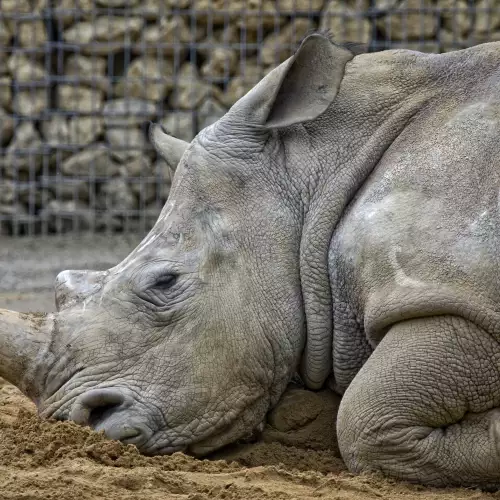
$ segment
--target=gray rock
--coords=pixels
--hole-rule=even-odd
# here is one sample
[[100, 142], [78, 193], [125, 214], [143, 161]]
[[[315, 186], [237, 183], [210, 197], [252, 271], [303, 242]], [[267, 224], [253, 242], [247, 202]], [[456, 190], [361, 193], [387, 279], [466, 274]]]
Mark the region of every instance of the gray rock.
[[84, 113], [93, 113], [101, 111], [103, 104], [103, 93], [101, 90], [89, 88], [83, 86], [79, 86], [67, 84], [60, 84], [57, 89], [57, 99], [58, 107], [63, 110]]
[[0, 183], [0, 205], [10, 205], [14, 202], [16, 195], [16, 183], [9, 180], [2, 180]]
[[93, 211], [88, 208], [85, 204], [72, 200], [66, 201], [52, 200], [40, 211], [39, 215], [42, 220], [47, 223], [50, 229], [58, 233], [62, 233], [72, 231], [83, 231], [91, 228], [94, 220], [94, 216]]
[[5, 47], [10, 45], [10, 40], [11, 42], [12, 35], [6, 24], [3, 19], [0, 19], [0, 46], [1, 46]]
[[49, 107], [49, 91], [45, 88], [35, 88], [33, 89], [19, 90], [13, 95], [12, 106], [13, 112], [20, 115], [28, 116], [32, 116], [40, 114]]
[[53, 195], [48, 189], [42, 188], [35, 183], [34, 182], [21, 184], [17, 183], [16, 190], [17, 190], [18, 200], [28, 206], [30, 212], [32, 212], [34, 208], [40, 208], [46, 206], [53, 199]]
[[480, 0], [475, 3], [476, 14], [475, 25], [475, 33], [478, 37], [478, 43], [489, 41], [493, 41], [490, 33], [500, 27], [500, 14], [497, 3], [493, 0]]
[[10, 110], [12, 106], [12, 93], [11, 89], [12, 81], [10, 77], [5, 77], [0, 77], [0, 107]]
[[223, 116], [228, 110], [218, 102], [212, 98], [208, 98], [203, 101], [202, 105], [198, 108], [198, 130], [201, 130], [206, 127], [214, 123]]
[[183, 59], [187, 52], [185, 47], [182, 47], [178, 44], [184, 44], [190, 41], [192, 37], [190, 28], [184, 18], [180, 16], [169, 16], [161, 19], [159, 23], [146, 27], [141, 34], [140, 42], [135, 47], [136, 53], [144, 53], [152, 55], [162, 54], [164, 56], [172, 56], [177, 52], [179, 58]]
[[[69, 43], [80, 45], [83, 53], [90, 54], [106, 55], [120, 50], [125, 46], [129, 45], [137, 39], [143, 28], [144, 24], [144, 19], [136, 16], [124, 17], [112, 15], [99, 16], [94, 22], [82, 21], [70, 27], [64, 31], [63, 36], [64, 40]], [[101, 42], [97, 44], [92, 44], [92, 42]]]
[[15, 52], [8, 58], [6, 66], [11, 76], [18, 82], [23, 82], [44, 81], [48, 79], [47, 72], [43, 66], [33, 58], [28, 57], [26, 54], [19, 52]]
[[192, 111], [172, 111], [168, 112], [167, 116], [160, 121], [161, 125], [165, 128], [167, 132], [175, 137], [183, 140], [187, 142], [191, 142], [195, 135], [196, 126]]
[[59, 29], [68, 27], [78, 21], [87, 21], [91, 19], [94, 6], [94, 0], [57, 0], [57, 2], [53, 2], [52, 13], [53, 16]]
[[73, 155], [62, 163], [61, 170], [65, 175], [72, 176], [88, 176], [100, 178], [108, 178], [117, 175], [119, 171], [119, 167], [111, 158], [109, 149], [104, 143], [97, 143], [91, 145], [82, 151]]
[[190, 63], [186, 63], [181, 68], [179, 72], [179, 77], [178, 84], [171, 93], [169, 100], [170, 106], [175, 109], [194, 109], [198, 107], [205, 98], [213, 96], [220, 99], [222, 97], [222, 93], [219, 88], [200, 80], [196, 66]]
[[137, 199], [131, 190], [128, 182], [123, 178], [118, 177], [110, 180], [102, 185], [98, 198], [98, 206], [103, 209], [110, 210], [114, 212], [126, 212], [137, 209], [138, 205]]
[[245, 62], [242, 73], [237, 76], [230, 81], [220, 101], [229, 108], [259, 82], [261, 79], [270, 70], [264, 68], [258, 64], [256, 59], [250, 59]]
[[13, 139], [7, 148], [2, 162], [6, 175], [11, 178], [19, 178], [19, 172], [32, 173], [37, 173], [42, 165], [42, 154], [43, 154], [41, 137], [34, 127], [32, 122], [23, 122], [15, 129]]
[[63, 145], [67, 145], [69, 142], [69, 130], [67, 120], [62, 116], [54, 116], [49, 119], [42, 121], [40, 126], [42, 134], [46, 144], [52, 147], [57, 147]]
[[98, 57], [88, 57], [78, 54], [73, 54], [67, 58], [65, 65], [65, 75], [74, 79], [75, 84], [84, 85], [102, 90], [104, 92], [108, 92], [110, 89], [110, 83], [106, 75], [107, 64], [105, 59]]
[[265, 38], [260, 52], [262, 62], [266, 65], [271, 65], [275, 66], [284, 61], [292, 55], [301, 39], [311, 30], [315, 28], [315, 24], [311, 19], [301, 18], [297, 18], [285, 26], [277, 33], [272, 33]]
[[119, 81], [115, 87], [115, 95], [122, 97], [130, 97], [155, 101], [160, 101], [164, 99], [169, 91], [173, 88], [174, 83], [173, 79], [174, 69], [171, 61], [161, 58], [148, 56], [135, 59], [129, 66], [125, 75], [121, 81]]
[[68, 142], [73, 145], [85, 146], [97, 140], [103, 133], [104, 129], [103, 118], [95, 116], [85, 117], [81, 117], [75, 116], [70, 119], [68, 127], [69, 133], [69, 137]]
[[143, 132], [137, 128], [130, 128], [114, 127], [106, 129], [105, 136], [110, 146], [112, 157], [122, 163], [138, 157], [143, 154], [143, 152], [146, 147], [146, 139]]
[[115, 100], [110, 100], [106, 102], [103, 109], [104, 121], [107, 127], [126, 127], [139, 125], [152, 119], [157, 114], [157, 108], [154, 102], [138, 99], [117, 99]]
[[296, 14], [298, 12], [302, 12], [306, 13], [313, 12], [319, 12], [323, 7], [325, 0], [276, 0], [276, 6], [279, 14], [292, 15]]
[[365, 17], [361, 11], [356, 10], [349, 8], [339, 0], [331, 0], [326, 6], [322, 14], [319, 29], [328, 30], [335, 34], [335, 38], [337, 42], [356, 42], [368, 44], [370, 42], [372, 34], [372, 26], [368, 18]]
[[65, 201], [70, 200], [78, 200], [86, 202], [89, 200], [89, 191], [90, 189], [88, 179], [77, 179], [70, 177], [58, 176], [57, 178], [40, 176], [38, 180], [40, 185], [46, 187], [57, 199]]
[[136, 6], [139, 2], [139, 0], [96, 0], [96, 3], [105, 7], [112, 8], [117, 8], [121, 7], [124, 8], [128, 8]]
[[[157, 188], [154, 176], [149, 178], [141, 178], [138, 182], [134, 182], [130, 183], [130, 187], [137, 199], [140, 207], [142, 208], [149, 203], [156, 200], [157, 194]], [[142, 216], [142, 209], [141, 214]]]
[[237, 66], [238, 56], [236, 50], [226, 47], [214, 47], [210, 52], [209, 58], [202, 66], [200, 72], [203, 76], [217, 79], [226, 78], [234, 74]]
[[120, 166], [120, 174], [124, 177], [148, 177], [152, 175], [153, 171], [151, 161], [145, 154], [131, 160]]
[[424, 38], [431, 38], [435, 36], [440, 22], [439, 16], [433, 10], [435, 7], [432, 0], [404, 0], [398, 4], [397, 8], [388, 12], [385, 17], [380, 18], [376, 22], [378, 28], [388, 39], [395, 40], [412, 40]]
[[36, 19], [38, 20], [19, 22], [16, 31], [16, 37], [20, 46], [27, 48], [42, 47], [48, 42], [48, 35], [44, 21], [41, 19]]
[[0, 107], [0, 146], [7, 144], [11, 139], [13, 134], [14, 128], [14, 121], [10, 115], [4, 110]]
[[443, 9], [442, 14], [442, 23], [444, 28], [458, 36], [464, 36], [472, 31], [474, 24], [474, 17], [472, 12], [469, 12], [469, 9], [467, 0], [440, 0], [439, 7]]

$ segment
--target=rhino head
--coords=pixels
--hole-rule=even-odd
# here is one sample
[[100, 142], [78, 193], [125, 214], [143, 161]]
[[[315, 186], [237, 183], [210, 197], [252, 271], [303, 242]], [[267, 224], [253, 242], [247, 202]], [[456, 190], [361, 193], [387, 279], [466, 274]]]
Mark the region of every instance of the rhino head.
[[347, 63], [355, 54], [318, 33], [305, 38], [295, 55], [273, 70], [220, 120], [204, 130], [189, 144], [168, 136], [160, 127], [152, 125], [149, 135], [159, 154], [176, 169], [170, 196], [154, 227], [136, 249], [118, 265], [104, 272], [64, 271], [56, 278], [56, 313], [42, 317], [0, 311], [0, 374], [15, 384], [36, 402], [41, 417], [71, 420], [104, 431], [110, 438], [134, 444], [145, 454], [163, 454], [181, 450], [202, 455], [247, 435], [262, 423], [268, 410], [277, 402], [300, 362], [306, 339], [300, 263], [304, 249], [303, 220], [306, 206], [304, 174], [287, 168], [287, 157], [298, 152], [283, 150], [281, 137], [288, 129], [320, 116], [335, 99]]

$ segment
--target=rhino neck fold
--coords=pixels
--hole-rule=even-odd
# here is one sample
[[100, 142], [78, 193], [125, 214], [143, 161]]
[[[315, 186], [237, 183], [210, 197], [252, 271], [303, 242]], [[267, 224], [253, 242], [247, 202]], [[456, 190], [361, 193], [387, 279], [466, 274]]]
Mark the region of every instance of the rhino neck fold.
[[0, 309], [0, 376], [15, 385], [25, 394], [35, 400], [41, 391], [44, 380], [44, 367], [46, 363], [46, 357], [54, 324], [54, 317], [50, 315], [32, 313], [28, 314]]
[[[318, 175], [309, 177], [317, 179], [313, 187], [308, 187], [310, 194], [305, 213], [300, 248], [300, 268], [302, 292], [306, 322], [306, 341], [301, 363], [301, 376], [309, 389], [320, 389], [332, 372], [333, 319], [332, 300], [328, 266], [328, 255], [330, 243], [335, 229], [348, 205], [390, 146], [427, 99], [413, 97], [395, 107], [391, 106], [389, 110], [397, 108], [395, 112], [388, 111], [379, 121], [367, 120], [369, 109], [364, 116], [344, 116], [347, 111], [328, 110], [326, 119], [322, 119], [321, 127], [325, 128], [325, 122], [333, 124], [317, 137], [312, 145], [316, 150], [324, 149], [318, 157]], [[333, 146], [329, 152], [320, 146], [314, 147], [316, 141], [323, 141]], [[313, 122], [308, 131], [309, 135], [318, 134], [318, 125]]]

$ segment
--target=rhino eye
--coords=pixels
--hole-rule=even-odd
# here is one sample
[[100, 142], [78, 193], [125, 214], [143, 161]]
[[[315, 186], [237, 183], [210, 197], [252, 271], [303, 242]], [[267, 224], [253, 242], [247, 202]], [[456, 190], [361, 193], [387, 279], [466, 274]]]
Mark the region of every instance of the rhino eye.
[[173, 285], [176, 282], [177, 276], [173, 274], [169, 274], [167, 275], [163, 275], [157, 279], [153, 286], [154, 288], [161, 289], [167, 289]]

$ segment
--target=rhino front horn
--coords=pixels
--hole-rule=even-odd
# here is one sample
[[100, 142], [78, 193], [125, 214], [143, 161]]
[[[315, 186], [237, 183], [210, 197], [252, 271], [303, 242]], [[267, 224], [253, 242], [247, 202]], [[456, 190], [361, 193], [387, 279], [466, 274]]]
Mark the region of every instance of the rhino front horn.
[[29, 314], [0, 309], [0, 376], [15, 385], [26, 395], [35, 401], [42, 388], [41, 384], [44, 379], [43, 368], [46, 364], [46, 357], [54, 324], [54, 316], [50, 315], [33, 313]]

